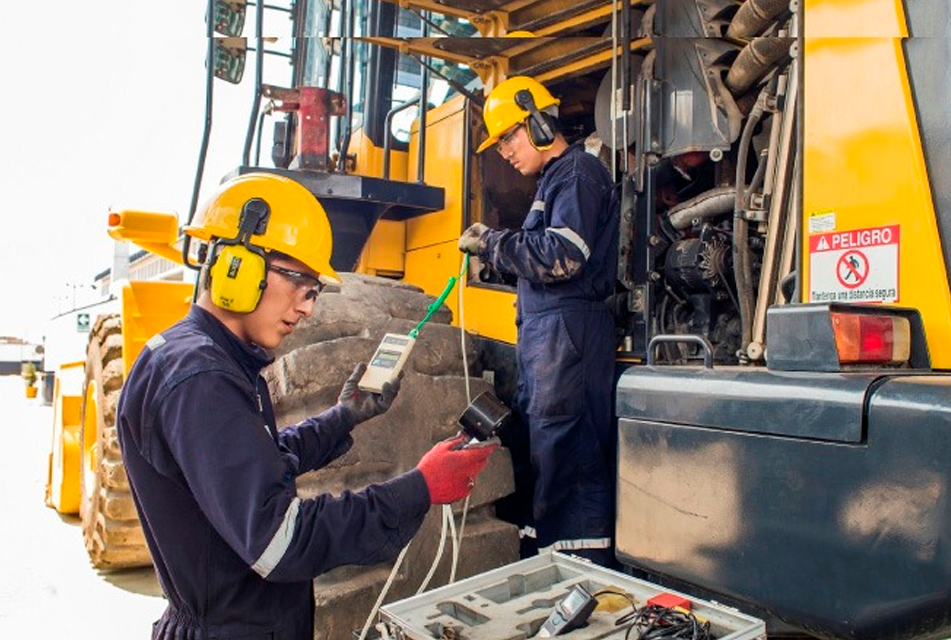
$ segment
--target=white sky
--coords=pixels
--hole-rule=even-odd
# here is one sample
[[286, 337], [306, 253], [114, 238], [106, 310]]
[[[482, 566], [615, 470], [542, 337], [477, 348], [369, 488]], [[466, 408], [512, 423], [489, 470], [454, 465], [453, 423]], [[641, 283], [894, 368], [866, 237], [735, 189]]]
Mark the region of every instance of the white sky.
[[[91, 284], [96, 274], [112, 266], [113, 242], [105, 232], [109, 208], [176, 212], [183, 224], [188, 213], [201, 142], [205, 100], [205, 2], [201, 0], [167, 0], [145, 3], [125, 0], [22, 2], [0, 1], [0, 199], [3, 230], [0, 234], [0, 335], [40, 341], [47, 319], [72, 307], [72, 299], [92, 301], [99, 295], [79, 286]], [[243, 83], [237, 87], [216, 81], [214, 125], [200, 199], [208, 197], [221, 177], [240, 163], [251, 100], [253, 73], [249, 63]], [[286, 60], [272, 57], [265, 82], [289, 83]], [[262, 162], [269, 163], [270, 146], [262, 145]], [[249, 19], [244, 35], [253, 35], [253, 21]]]

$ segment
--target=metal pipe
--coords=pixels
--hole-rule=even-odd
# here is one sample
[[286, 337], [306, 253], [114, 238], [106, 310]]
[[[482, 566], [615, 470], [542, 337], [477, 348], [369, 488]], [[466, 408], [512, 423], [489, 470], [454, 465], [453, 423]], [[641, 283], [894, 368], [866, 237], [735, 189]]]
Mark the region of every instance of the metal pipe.
[[354, 51], [355, 17], [355, 1], [347, 2], [346, 30], [343, 38], [346, 43], [346, 56], [342, 58], [343, 67], [340, 74], [346, 76], [346, 91], [341, 93], [346, 96], [346, 113], [343, 125], [343, 134], [338, 150], [339, 157], [336, 169], [338, 173], [346, 173], [346, 160], [352, 135], [353, 105], [353, 98], [352, 94], [354, 81], [355, 58]]
[[391, 131], [392, 121], [397, 113], [419, 102], [418, 97], [390, 109], [385, 118], [384, 126], [385, 132], [383, 152], [384, 153], [383, 166], [383, 179], [389, 179], [390, 167], [390, 160], [391, 142], [392, 138]]
[[[630, 169], [627, 148], [627, 143], [630, 123], [629, 118], [631, 111], [631, 31], [630, 27], [631, 17], [631, 8], [629, 2], [623, 1], [621, 5], [620, 43], [621, 47], [621, 79], [620, 83], [622, 94], [621, 100], [622, 118], [622, 138], [624, 142], [622, 156], [622, 165], [624, 176], [628, 175]], [[617, 151], [619, 145], [615, 144], [612, 148]], [[612, 94], [612, 103], [615, 98]]]
[[264, 4], [259, 2], [256, 6], [256, 12], [255, 39], [256, 43], [255, 60], [255, 78], [254, 95], [252, 101], [252, 106], [249, 118], [243, 153], [243, 164], [246, 166], [250, 165], [250, 154], [260, 107], [261, 94], [263, 82], [264, 45], [263, 34]]
[[[196, 212], [210, 138], [212, 123], [213, 104], [214, 64], [215, 42], [213, 21], [214, 11], [214, 0], [208, 0], [206, 11], [206, 38], [207, 42], [206, 55], [206, 81], [204, 125], [198, 163], [193, 184], [192, 196], [186, 225], [191, 223]], [[191, 236], [184, 234], [182, 252], [183, 265], [187, 268], [194, 270], [199, 270], [201, 265], [193, 265], [189, 258]]]
[[[418, 138], [417, 161], [417, 183], [425, 183], [425, 151], [428, 102], [429, 66], [425, 64], [421, 67], [420, 82], [420, 100]], [[422, 31], [422, 38], [429, 37], [429, 27], [428, 23], [424, 21]], [[429, 18], [430, 12], [424, 12], [426, 18]]]
[[617, 182], [617, 134], [616, 119], [617, 117], [616, 98], [618, 76], [617, 72], [618, 62], [618, 58], [617, 54], [618, 48], [619, 31], [618, 20], [618, 11], [615, 7], [611, 14], [612, 19], [611, 26], [611, 42], [613, 50], [612, 61], [611, 67], [609, 71], [611, 74], [611, 84], [608, 114], [609, 121], [611, 124], [611, 140], [610, 144], [612, 151], [610, 173], [613, 181]]
[[[655, 81], [654, 72], [657, 52], [655, 48], [646, 55], [641, 65], [636, 105], [640, 116], [636, 121], [638, 127], [635, 136], [635, 150], [638, 156], [634, 169], [636, 191], [641, 192], [645, 191], [645, 175], [648, 163], [647, 158], [652, 146], [650, 123], [655, 109], [656, 109], [652, 86]], [[652, 5], [648, 10], [654, 9], [656, 5]]]
[[732, 250], [734, 273], [741, 323], [741, 339], [740, 356], [741, 362], [746, 362], [746, 351], [751, 339], [752, 329], [753, 304], [752, 271], [748, 241], [748, 222], [745, 216], [744, 206], [746, 190], [745, 185], [746, 167], [749, 147], [751, 143], [753, 132], [763, 114], [766, 92], [764, 88], [744, 127], [739, 145], [736, 171], [733, 239]]
[[[345, 96], [347, 101], [347, 112], [350, 108], [351, 98], [346, 91], [345, 83], [346, 73], [344, 72], [349, 44], [346, 36], [347, 20], [349, 13], [349, 0], [340, 0], [340, 12], [339, 53], [341, 61], [340, 71], [338, 75], [335, 90], [340, 94]], [[343, 132], [339, 129], [347, 124], [338, 119], [333, 121], [335, 132], [334, 140], [338, 151], [341, 147]], [[332, 62], [333, 56], [333, 39], [330, 39], [331, 50], [328, 56], [328, 63]], [[329, 86], [333, 64], [328, 64], [327, 82]]]
[[468, 124], [472, 115], [472, 102], [466, 99], [464, 110], [464, 122], [463, 133], [464, 137], [463, 144], [463, 157], [462, 206], [462, 216], [463, 224], [460, 233], [471, 224], [471, 170], [472, 154], [470, 153], [471, 137], [471, 128]]
[[304, 3], [296, 2], [291, 7], [292, 32], [293, 36], [290, 48], [291, 52], [291, 87], [302, 86], [305, 70], [305, 60], [309, 55], [310, 41], [318, 38], [307, 38], [306, 24]]
[[769, 224], [761, 271], [760, 288], [753, 322], [752, 341], [765, 345], [766, 315], [769, 305], [779, 301], [780, 283], [792, 272], [792, 256], [797, 237], [799, 210], [798, 190], [800, 166], [796, 146], [798, 87], [798, 62], [794, 59], [787, 82], [780, 83], [780, 96], [784, 88], [788, 89], [784, 102], [788, 110], [783, 113], [781, 126], [773, 125], [781, 130], [778, 135], [775, 174], [770, 174], [773, 192], [770, 202]]
[[261, 143], [264, 120], [266, 115], [266, 111], [261, 111], [258, 120], [255, 153], [255, 166], [259, 167], [260, 163]]

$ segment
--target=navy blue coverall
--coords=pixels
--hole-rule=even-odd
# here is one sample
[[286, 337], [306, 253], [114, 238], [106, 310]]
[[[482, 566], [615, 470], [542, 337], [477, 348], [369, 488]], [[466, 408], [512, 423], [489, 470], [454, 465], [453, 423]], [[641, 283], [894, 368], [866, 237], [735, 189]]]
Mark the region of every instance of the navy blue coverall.
[[480, 238], [480, 258], [500, 272], [517, 276], [517, 407], [527, 417], [534, 482], [533, 515], [537, 546], [569, 551], [605, 565], [613, 564], [615, 437], [612, 426], [615, 339], [613, 315], [606, 301], [613, 292], [616, 275], [619, 204], [612, 179], [597, 158], [585, 152], [578, 142], [543, 167], [532, 207], [520, 230], [487, 230]]
[[343, 564], [370, 565], [394, 558], [418, 530], [429, 507], [429, 495], [422, 474], [416, 469], [360, 492], [302, 500], [297, 495], [295, 477], [321, 467], [347, 451], [353, 444], [348, 414], [337, 407], [278, 432], [268, 389], [259, 371], [270, 362], [269, 354], [238, 339], [208, 312], [194, 305], [185, 319], [150, 340], [130, 372], [118, 408], [118, 437], [138, 513], [169, 607], [153, 627], [152, 639], [196, 640], [210, 638], [310, 640], [314, 634], [312, 578]]

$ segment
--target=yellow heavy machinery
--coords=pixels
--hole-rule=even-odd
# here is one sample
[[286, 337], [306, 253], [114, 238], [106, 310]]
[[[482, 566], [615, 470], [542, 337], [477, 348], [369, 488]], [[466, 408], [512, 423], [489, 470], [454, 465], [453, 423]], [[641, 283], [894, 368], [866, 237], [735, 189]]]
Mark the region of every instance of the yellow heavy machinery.
[[[296, 178], [324, 204], [334, 228], [334, 268], [350, 275], [339, 293], [396, 284], [373, 298], [384, 307], [418, 290], [435, 297], [461, 266], [456, 238], [472, 222], [517, 229], [530, 208], [534, 182], [516, 175], [496, 153], [477, 154], [484, 94], [507, 76], [532, 75], [560, 99], [559, 120], [569, 139], [580, 139], [612, 170], [622, 197], [616, 312], [618, 460], [617, 557], [632, 572], [765, 618], [770, 634], [870, 639], [947, 636], [951, 626], [951, 472], [945, 461], [951, 456], [951, 295], [946, 267], [951, 229], [951, 126], [945, 105], [951, 104], [951, 18], [946, 0], [631, 0], [627, 2], [544, 0], [349, 0], [254, 6], [252, 47], [241, 33], [251, 14], [243, 0], [209, 1], [208, 110], [191, 213], [195, 210], [211, 124], [213, 76], [237, 83], [252, 59], [255, 84], [243, 157], [230, 176], [264, 170]], [[94, 558], [109, 556], [114, 529], [117, 548], [138, 544], [131, 504], [121, 499], [124, 479], [109, 422], [121, 381], [110, 354], [130, 365], [141, 341], [185, 312], [190, 287], [133, 290], [121, 313], [122, 349], [105, 320], [90, 342], [81, 424], [84, 525]], [[514, 283], [497, 274], [471, 273], [446, 302], [454, 323], [468, 331], [468, 371], [508, 402], [514, 387]], [[282, 366], [271, 377], [279, 411], [290, 418], [320, 405], [317, 391], [300, 392], [301, 376], [318, 374], [308, 358], [334, 356], [333, 340], [358, 326], [364, 313], [341, 311], [318, 316], [280, 355]], [[193, 265], [193, 247], [177, 245], [179, 220], [125, 211], [113, 217], [112, 233]], [[491, 501], [512, 490], [506, 481], [482, 504], [483, 545], [504, 549], [487, 564], [510, 561], [514, 531], [491, 518]], [[265, 83], [269, 60], [290, 59], [290, 77], [279, 84]], [[347, 574], [332, 584], [363, 583], [359, 602], [371, 602], [379, 582]], [[321, 637], [343, 637], [358, 625], [348, 618]], [[317, 616], [343, 608], [340, 600], [324, 597]], [[123, 549], [119, 566], [148, 558]], [[259, 159], [265, 140], [271, 144], [270, 163]], [[389, 315], [377, 329], [409, 315]]]

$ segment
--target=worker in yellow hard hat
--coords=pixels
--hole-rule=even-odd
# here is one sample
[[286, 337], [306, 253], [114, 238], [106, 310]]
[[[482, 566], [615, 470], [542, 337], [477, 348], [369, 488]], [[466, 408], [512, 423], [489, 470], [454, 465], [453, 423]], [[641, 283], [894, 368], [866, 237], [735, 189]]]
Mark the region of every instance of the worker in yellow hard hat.
[[[613, 314], [606, 301], [614, 292], [617, 260], [619, 205], [615, 184], [599, 159], [585, 152], [582, 141], [570, 144], [558, 128], [558, 99], [540, 82], [525, 76], [508, 77], [488, 94], [482, 113], [488, 136], [478, 149], [480, 153], [493, 148], [522, 175], [539, 175], [534, 201], [520, 229], [492, 229], [478, 222], [466, 229], [457, 242], [460, 250], [477, 257], [497, 272], [517, 277], [517, 381], [516, 408], [527, 425], [533, 485], [532, 514], [523, 515], [523, 540], [534, 536], [537, 547], [568, 551], [609, 567], [617, 564], [613, 554], [615, 437], [612, 425], [615, 337]], [[523, 554], [529, 554], [532, 547], [523, 544]]]
[[272, 361], [270, 353], [312, 312], [326, 283], [341, 281], [331, 265], [332, 240], [330, 224], [320, 203], [298, 182], [262, 172], [243, 176], [224, 184], [184, 231], [205, 244], [198, 298], [186, 318], [149, 340], [130, 372], [119, 400], [117, 426], [123, 459], [146, 540], [168, 602], [167, 610], [152, 628], [152, 639], [209, 638], [263, 638], [309, 640], [315, 634], [313, 577], [338, 566], [375, 564], [395, 557], [419, 529], [431, 504], [446, 504], [466, 497], [494, 447], [461, 449], [462, 437], [441, 442], [425, 454], [413, 470], [359, 492], [303, 499], [297, 496], [296, 476], [324, 466], [353, 447], [353, 427], [388, 410], [397, 397], [401, 382], [385, 383], [380, 394], [363, 391], [357, 385], [366, 365], [358, 365], [345, 383], [333, 408], [278, 431], [269, 390], [260, 370]]

